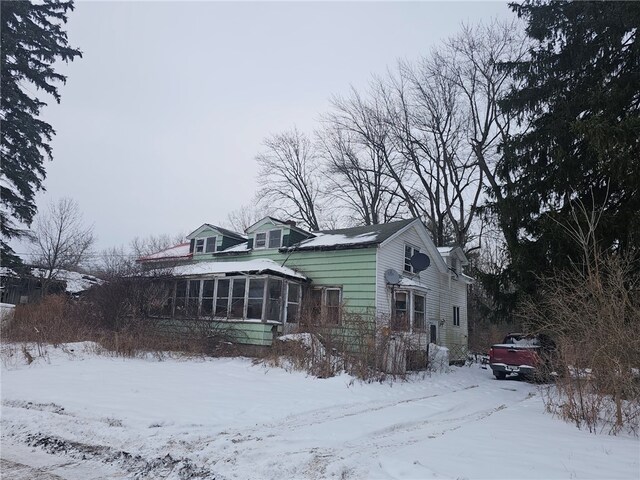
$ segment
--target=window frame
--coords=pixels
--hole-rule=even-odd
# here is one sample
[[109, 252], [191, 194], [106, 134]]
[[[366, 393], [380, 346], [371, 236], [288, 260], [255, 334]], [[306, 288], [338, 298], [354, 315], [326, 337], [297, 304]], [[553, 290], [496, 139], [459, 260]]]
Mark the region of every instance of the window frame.
[[[254, 239], [254, 249], [276, 249], [282, 247], [284, 234], [283, 233], [283, 229], [279, 228], [275, 228], [270, 230], [259, 232], [256, 233]], [[278, 232], [279, 235], [278, 244], [273, 246], [271, 244], [273, 235], [271, 234], [274, 232]], [[259, 243], [258, 240], [258, 236], [263, 236], [264, 240]]]
[[[204, 253], [215, 253], [217, 250], [217, 234], [216, 236], [206, 237]], [[209, 251], [209, 247], [210, 243], [213, 243], [213, 249]]]
[[[391, 330], [397, 332], [411, 332], [411, 290], [399, 289], [401, 290], [394, 290], [393, 296], [392, 317], [390, 323]], [[397, 305], [399, 295], [405, 295], [405, 308], [399, 311]], [[404, 312], [404, 317], [403, 321], [399, 321], [398, 312]]]
[[[282, 242], [283, 236], [282, 229], [278, 228], [279, 229], [273, 229], [268, 231], [267, 239], [267, 248], [271, 249], [274, 248], [281, 248], [282, 246]], [[279, 236], [278, 240], [278, 244], [277, 246], [273, 246], [271, 245], [272, 239], [272, 233], [274, 232], [278, 232]]]
[[[416, 253], [421, 253], [419, 248], [405, 242], [404, 249], [404, 261], [403, 272], [415, 275], [418, 275], [414, 270], [413, 266], [411, 265], [410, 260]], [[411, 253], [407, 258], [407, 248]]]
[[460, 306], [453, 306], [452, 318], [453, 322], [453, 326], [460, 327], [460, 310], [461, 310]]
[[[195, 239], [194, 248], [194, 253], [196, 254], [200, 254], [205, 253], [205, 243], [206, 238], [197, 238]], [[199, 242], [201, 242], [200, 246]]]
[[[413, 314], [412, 323], [412, 331], [423, 332], [427, 332], [426, 311], [426, 296], [425, 294], [413, 292], [412, 295], [412, 316]], [[416, 317], [419, 312], [422, 316], [422, 327], [420, 328], [416, 327]], [[416, 309], [417, 304], [416, 297], [422, 298], [422, 311], [420, 312]]]
[[[267, 232], [258, 232], [255, 234], [254, 241], [254, 248], [257, 249], [265, 249], [268, 243], [267, 236]], [[262, 235], [263, 236], [264, 236], [262, 245], [258, 245], [258, 237]]]

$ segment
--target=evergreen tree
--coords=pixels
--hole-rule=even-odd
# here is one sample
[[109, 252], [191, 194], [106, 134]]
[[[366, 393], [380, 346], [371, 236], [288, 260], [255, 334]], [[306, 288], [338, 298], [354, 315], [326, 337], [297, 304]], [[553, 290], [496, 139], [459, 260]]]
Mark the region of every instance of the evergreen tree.
[[640, 2], [593, 2], [528, 0], [521, 4], [512, 4], [511, 8], [528, 23], [526, 30], [533, 45], [526, 60], [504, 65], [520, 83], [502, 100], [501, 107], [517, 115], [521, 129], [504, 144], [504, 157], [501, 173], [506, 201], [495, 210], [503, 218], [517, 225], [520, 237], [510, 251], [512, 263], [509, 273], [521, 289], [534, 291], [536, 275], [579, 259], [579, 252], [564, 233], [560, 224], [568, 224], [572, 206], [577, 202], [603, 210], [597, 234], [600, 247], [638, 252], [640, 237], [640, 47], [637, 37], [640, 24]]
[[1, 207], [0, 212], [1, 229], [0, 252], [3, 266], [11, 266], [21, 263], [7, 243], [8, 239], [22, 235], [20, 224], [30, 224], [36, 212], [35, 194], [42, 186], [46, 173], [44, 163], [45, 157], [52, 159], [51, 139], [55, 132], [51, 125], [38, 118], [42, 107], [47, 104], [31, 92], [35, 90], [42, 90], [60, 102], [57, 84], [66, 80], [65, 76], [57, 73], [53, 67], [56, 60], [72, 61], [76, 57], [82, 55], [80, 51], [69, 46], [64, 26], [67, 20], [68, 11], [74, 9], [72, 1], [46, 0], [42, 2], [20, 1], [0, 1], [1, 41], [0, 55], [1, 67], [1, 91], [0, 114], [2, 135], [0, 148], [2, 167], [0, 186]]

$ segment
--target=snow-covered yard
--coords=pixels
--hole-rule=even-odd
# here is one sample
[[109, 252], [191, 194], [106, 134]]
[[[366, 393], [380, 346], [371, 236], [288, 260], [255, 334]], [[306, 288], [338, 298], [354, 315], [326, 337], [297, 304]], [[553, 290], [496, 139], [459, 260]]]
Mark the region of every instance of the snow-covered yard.
[[635, 437], [590, 434], [545, 413], [535, 385], [514, 381], [495, 381], [490, 372], [474, 365], [430, 376], [418, 375], [405, 382], [365, 384], [344, 376], [320, 380], [300, 374], [253, 364], [249, 359], [126, 359], [95, 355], [85, 349], [89, 344], [73, 344], [73, 352], [48, 347], [49, 358], [26, 365], [20, 355], [6, 359], [2, 368], [2, 468], [20, 478], [34, 478], [21, 464], [37, 467], [44, 478], [135, 478], [297, 479], [312, 478], [453, 478], [538, 478], [640, 478], [640, 442]]

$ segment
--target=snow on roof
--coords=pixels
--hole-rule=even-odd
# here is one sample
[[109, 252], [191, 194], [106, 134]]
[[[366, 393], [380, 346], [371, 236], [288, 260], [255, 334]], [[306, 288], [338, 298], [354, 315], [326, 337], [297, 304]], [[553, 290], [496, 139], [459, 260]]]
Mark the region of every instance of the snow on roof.
[[341, 245], [352, 245], [365, 244], [377, 242], [379, 236], [375, 233], [367, 233], [354, 236], [350, 236], [343, 234], [330, 234], [318, 233], [316, 237], [301, 242], [294, 248], [299, 249], [309, 249], [325, 247], [331, 247]]
[[454, 249], [458, 247], [452, 246], [447, 246], [445, 247], [437, 247], [438, 252], [442, 254], [446, 254], [451, 252]]
[[254, 259], [256, 260], [224, 262], [217, 261], [201, 262], [173, 267], [171, 271], [174, 276], [183, 276], [233, 273], [237, 272], [242, 273], [276, 273], [290, 277], [304, 280], [308, 279], [303, 275], [290, 268], [282, 266], [272, 260], [266, 259]]
[[221, 251], [216, 252], [218, 253], [237, 252], [247, 252], [251, 250], [248, 247], [248, 242], [245, 242], [238, 244]]
[[166, 259], [188, 257], [190, 253], [190, 243], [186, 242], [165, 249], [160, 251], [140, 258], [141, 261]]
[[[93, 286], [102, 284], [103, 280], [91, 275], [84, 274], [77, 272], [59, 269], [54, 271], [53, 276], [54, 280], [63, 281], [66, 283], [66, 291], [73, 294], [82, 292], [87, 290]], [[46, 270], [37, 268], [33, 268], [31, 271], [32, 275], [38, 278], [44, 278], [47, 274]]]
[[0, 267], [0, 276], [9, 277], [17, 277], [20, 275], [13, 270], [7, 267]]
[[399, 286], [415, 288], [426, 290], [429, 290], [426, 286], [417, 281], [404, 277], [403, 276], [398, 284]]

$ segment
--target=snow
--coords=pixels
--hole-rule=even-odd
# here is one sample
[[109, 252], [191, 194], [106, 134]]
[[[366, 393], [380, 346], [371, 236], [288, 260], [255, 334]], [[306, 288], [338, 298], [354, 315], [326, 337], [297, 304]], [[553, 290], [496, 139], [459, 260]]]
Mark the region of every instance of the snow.
[[[66, 270], [60, 269], [54, 270], [53, 277], [54, 279], [66, 282], [66, 291], [69, 293], [74, 294], [82, 292], [87, 290], [93, 286], [98, 285], [103, 283], [103, 281], [94, 276]], [[47, 271], [43, 269], [33, 268], [30, 273], [35, 277], [42, 278], [47, 277]]]
[[248, 247], [248, 242], [244, 242], [239, 244], [238, 244], [228, 248], [222, 251], [222, 252], [226, 253], [231, 252], [249, 252], [250, 250]]
[[176, 276], [208, 275], [238, 272], [245, 273], [264, 273], [268, 272], [275, 273], [279, 273], [294, 278], [306, 280], [305, 276], [290, 268], [284, 267], [273, 261], [268, 259], [254, 259], [256, 260], [223, 262], [215, 261], [203, 262], [173, 267], [172, 274]]
[[423, 284], [418, 281], [413, 280], [405, 277], [401, 277], [400, 281], [397, 285], [405, 287], [411, 287], [426, 290], [430, 290]]
[[[453, 367], [446, 373], [412, 375], [407, 382], [366, 384], [345, 375], [320, 380], [301, 373], [266, 367], [243, 358], [191, 359], [169, 358], [126, 359], [97, 355], [91, 343], [48, 349], [48, 355], [27, 366], [20, 356], [20, 346], [3, 345], [2, 388], [2, 456], [30, 466], [45, 451], [74, 465], [95, 462], [133, 478], [301, 479], [314, 478], [420, 479], [424, 478], [509, 479], [568, 478], [587, 479], [618, 478], [638, 479], [640, 475], [639, 440], [631, 436], [593, 435], [546, 413], [536, 386], [521, 381], [494, 381], [490, 371], [473, 367]], [[185, 472], [200, 472], [200, 476], [185, 476]]]
[[372, 233], [362, 234], [354, 236], [349, 236], [342, 234], [324, 234], [318, 233], [316, 237], [301, 242], [294, 248], [301, 249], [327, 247], [342, 245], [351, 245], [364, 244], [374, 242], [377, 240], [377, 233]]

